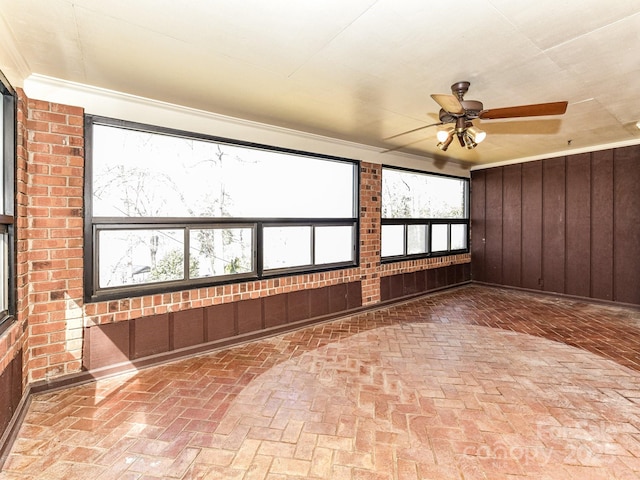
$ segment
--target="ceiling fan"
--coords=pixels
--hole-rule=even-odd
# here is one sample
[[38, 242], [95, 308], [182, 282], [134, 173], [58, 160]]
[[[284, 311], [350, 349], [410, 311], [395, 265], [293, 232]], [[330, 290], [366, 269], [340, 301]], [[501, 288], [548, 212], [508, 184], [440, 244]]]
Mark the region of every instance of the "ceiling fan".
[[455, 124], [446, 130], [437, 131], [438, 142], [437, 146], [445, 152], [456, 136], [461, 146], [472, 150], [486, 137], [486, 133], [473, 125], [472, 120], [477, 119], [487, 120], [537, 116], [560, 115], [565, 113], [569, 102], [565, 101], [517, 106], [492, 109], [485, 109], [480, 101], [463, 99], [471, 83], [467, 81], [460, 81], [451, 86], [452, 94], [432, 94], [431, 96], [440, 106], [439, 116], [440, 122], [416, 128], [387, 138], [389, 139], [438, 125]]

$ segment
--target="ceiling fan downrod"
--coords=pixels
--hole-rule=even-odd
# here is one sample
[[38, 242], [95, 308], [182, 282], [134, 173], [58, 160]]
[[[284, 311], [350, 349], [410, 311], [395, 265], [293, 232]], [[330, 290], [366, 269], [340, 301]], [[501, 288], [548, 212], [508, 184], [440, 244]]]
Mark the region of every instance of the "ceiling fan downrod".
[[467, 92], [470, 86], [470, 82], [466, 81], [455, 82], [451, 87], [451, 90], [454, 95], [456, 95], [459, 100], [462, 101], [464, 96]]

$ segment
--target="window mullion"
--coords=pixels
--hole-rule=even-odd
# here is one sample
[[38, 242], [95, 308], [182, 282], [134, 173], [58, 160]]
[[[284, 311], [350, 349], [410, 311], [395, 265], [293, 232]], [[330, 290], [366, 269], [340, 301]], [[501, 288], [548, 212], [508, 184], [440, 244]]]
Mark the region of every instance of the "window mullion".
[[184, 267], [183, 279], [186, 281], [190, 280], [190, 267], [191, 263], [190, 252], [190, 230], [187, 225], [183, 230], [183, 269]]
[[254, 255], [256, 263], [256, 267], [258, 278], [262, 278], [264, 273], [264, 254], [263, 256], [264, 248], [264, 222], [256, 222], [256, 231], [255, 238]]
[[314, 223], [311, 227], [310, 249], [311, 266], [312, 265], [316, 266], [316, 250], [315, 246], [316, 242], [316, 226]]

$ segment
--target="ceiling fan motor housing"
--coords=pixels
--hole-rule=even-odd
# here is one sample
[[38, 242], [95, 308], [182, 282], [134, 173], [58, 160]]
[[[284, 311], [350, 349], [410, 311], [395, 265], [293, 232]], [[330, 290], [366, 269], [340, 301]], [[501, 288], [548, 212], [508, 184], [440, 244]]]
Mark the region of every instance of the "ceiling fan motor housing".
[[477, 118], [482, 110], [483, 110], [483, 106], [482, 102], [474, 100], [461, 100], [460, 102], [465, 111], [462, 115], [458, 115], [450, 113], [442, 109], [439, 112], [439, 119], [444, 123], [455, 123], [458, 117], [463, 117], [469, 120]]
[[470, 118], [477, 118], [479, 114], [483, 109], [483, 106], [482, 102], [474, 100], [462, 100], [461, 103], [465, 111], [465, 117]]

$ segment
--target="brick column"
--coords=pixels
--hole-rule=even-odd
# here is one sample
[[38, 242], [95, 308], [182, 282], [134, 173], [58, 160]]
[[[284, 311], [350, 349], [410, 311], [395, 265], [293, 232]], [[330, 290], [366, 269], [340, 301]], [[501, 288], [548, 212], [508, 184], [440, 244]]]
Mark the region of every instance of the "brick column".
[[360, 263], [362, 274], [362, 297], [363, 305], [368, 305], [380, 302], [380, 278], [379, 269], [380, 265], [381, 237], [380, 215], [381, 211], [382, 169], [381, 165], [361, 162], [360, 193]]
[[16, 179], [15, 186], [16, 206], [14, 216], [15, 223], [14, 228], [14, 237], [16, 245], [16, 269], [15, 273], [16, 293], [16, 324], [24, 336], [20, 346], [23, 355], [22, 362], [23, 369], [22, 376], [23, 386], [26, 386], [29, 380], [28, 371], [28, 340], [27, 335], [28, 305], [28, 280], [29, 270], [25, 259], [28, 248], [28, 241], [26, 237], [26, 228], [27, 224], [26, 211], [28, 203], [27, 190], [27, 161], [28, 157], [27, 148], [27, 97], [21, 89], [16, 89], [17, 108], [16, 119]]
[[[27, 161], [25, 178], [19, 179], [19, 214], [20, 222], [17, 234], [19, 272], [26, 264], [27, 274], [26, 283], [28, 290], [24, 291], [19, 283], [19, 303], [26, 312], [28, 324], [28, 339], [27, 368], [30, 382], [46, 379], [79, 371], [81, 367], [83, 318], [82, 309], [83, 283], [83, 176], [84, 170], [83, 147], [83, 109], [28, 99], [27, 104]], [[25, 281], [19, 277], [19, 281], [24, 285]]]

